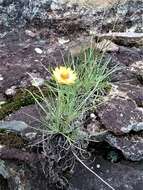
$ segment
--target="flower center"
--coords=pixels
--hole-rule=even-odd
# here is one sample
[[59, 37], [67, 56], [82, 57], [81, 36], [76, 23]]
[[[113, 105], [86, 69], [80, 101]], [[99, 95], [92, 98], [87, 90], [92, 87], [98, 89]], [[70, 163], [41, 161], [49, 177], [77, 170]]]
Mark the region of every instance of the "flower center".
[[61, 73], [61, 78], [65, 80], [69, 78], [69, 73], [65, 71]]

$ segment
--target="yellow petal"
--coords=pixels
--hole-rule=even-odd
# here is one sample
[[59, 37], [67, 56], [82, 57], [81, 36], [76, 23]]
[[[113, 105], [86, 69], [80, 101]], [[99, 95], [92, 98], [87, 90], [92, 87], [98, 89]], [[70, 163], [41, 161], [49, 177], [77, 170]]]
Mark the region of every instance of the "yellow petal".
[[53, 72], [54, 79], [60, 84], [65, 84], [69, 85], [75, 83], [75, 81], [77, 78], [76, 73], [68, 67], [68, 68], [61, 66], [58, 68], [57, 66]]

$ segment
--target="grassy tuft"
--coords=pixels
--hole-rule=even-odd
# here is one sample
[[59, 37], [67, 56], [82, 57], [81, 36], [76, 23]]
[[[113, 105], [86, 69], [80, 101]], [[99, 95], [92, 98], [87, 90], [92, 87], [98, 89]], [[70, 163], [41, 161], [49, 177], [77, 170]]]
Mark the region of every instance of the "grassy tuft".
[[[58, 134], [56, 133], [62, 134], [66, 137], [72, 142], [78, 139], [83, 138], [80, 134], [80, 127], [77, 122], [76, 121], [88, 111], [94, 108], [99, 101], [102, 95], [104, 95], [110, 86], [109, 82], [111, 74], [119, 68], [115, 67], [109, 69], [108, 65], [110, 61], [104, 60], [102, 54], [96, 54], [94, 49], [90, 48], [82, 53], [76, 58], [71, 59], [69, 62], [64, 65], [66, 68], [70, 68], [77, 74], [77, 78], [74, 84], [68, 85], [59, 84], [53, 80], [46, 83], [47, 89], [49, 89], [49, 93], [48, 99], [44, 95], [41, 89], [38, 87], [40, 95], [34, 95], [31, 93], [36, 102], [42, 110], [44, 112], [45, 116], [43, 120], [43, 125], [45, 129], [49, 131], [53, 134]], [[72, 124], [77, 124], [77, 126]]]
[[[78, 57], [70, 59], [70, 61], [64, 63], [64, 67], [69, 68], [75, 73], [77, 77], [75, 83], [69, 85], [67, 84], [61, 84], [56, 81], [55, 78], [45, 84], [47, 87], [49, 94], [48, 99], [39, 87], [37, 87], [40, 93], [41, 94], [34, 94], [30, 93], [37, 103], [44, 114], [42, 120], [44, 131], [47, 131], [47, 134], [50, 134], [50, 137], [59, 135], [60, 136], [62, 135], [69, 147], [67, 149], [75, 150], [75, 148], [83, 152], [82, 144], [84, 141], [88, 141], [88, 135], [81, 130], [82, 121], [81, 121], [86, 112], [96, 108], [97, 103], [100, 101], [101, 97], [107, 93], [107, 89], [109, 89], [110, 85], [109, 81], [111, 76], [115, 71], [119, 69], [118, 67], [109, 68], [109, 60], [104, 60], [104, 55], [96, 54], [96, 49], [90, 48], [81, 52], [81, 53]], [[73, 152], [77, 160], [81, 162], [84, 165], [75, 152]], [[111, 186], [98, 176], [107, 186], [114, 190]], [[51, 68], [51, 72], [51, 76], [54, 76]], [[96, 177], [98, 175], [92, 171]], [[87, 166], [86, 168], [90, 170]]]

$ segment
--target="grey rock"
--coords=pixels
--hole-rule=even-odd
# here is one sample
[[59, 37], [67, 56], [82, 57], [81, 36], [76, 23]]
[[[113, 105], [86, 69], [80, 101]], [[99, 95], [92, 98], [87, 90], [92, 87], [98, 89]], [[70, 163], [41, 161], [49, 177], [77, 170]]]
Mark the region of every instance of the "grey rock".
[[105, 103], [104, 103], [100, 106], [98, 106], [97, 111], [99, 117], [101, 122], [107, 130], [111, 131], [116, 134], [119, 134], [128, 133], [133, 130], [137, 132], [138, 131], [142, 130], [143, 112], [142, 105], [143, 99], [143, 87], [138, 85], [132, 85], [128, 83], [118, 82], [113, 85], [111, 90], [109, 94], [106, 98]]
[[13, 162], [5, 161], [4, 162], [4, 171], [6, 172], [6, 176], [5, 173], [2, 173], [3, 178], [6, 179], [6, 183], [2, 184], [0, 184], [0, 189], [11, 190], [17, 189], [22, 190], [28, 190], [32, 189], [30, 185], [30, 180], [29, 182], [30, 176], [29, 174], [28, 176], [28, 172], [30, 175], [30, 170], [28, 170], [24, 165], [20, 165], [23, 167], [20, 167]]
[[25, 122], [21, 121], [18, 121], [14, 120], [12, 121], [0, 121], [0, 129], [2, 129], [7, 130], [12, 132], [21, 133], [29, 127]]
[[33, 0], [35, 1], [27, 0], [26, 1], [20, 0], [17, 1], [13, 0], [9, 0], [1, 2], [0, 7], [0, 13], [1, 11], [0, 20], [0, 24], [8, 27], [10, 26], [14, 26], [18, 25], [23, 26], [29, 21], [29, 22], [36, 18], [37, 19], [39, 19], [39, 17], [42, 21], [43, 22], [48, 18], [47, 14], [47, 10], [49, 9], [51, 2], [51, 0]]
[[32, 86], [39, 87], [44, 85], [45, 80], [39, 76], [37, 75], [39, 74], [33, 73], [28, 74], [30, 75], [30, 79], [31, 83]]
[[135, 125], [143, 121], [143, 114], [142, 110], [138, 109], [138, 108], [133, 100], [129, 99], [125, 99], [117, 97], [115, 98], [113, 98], [105, 103], [97, 109], [98, 115], [100, 119], [101, 122], [107, 130], [111, 131], [115, 134], [124, 134], [124, 132], [125, 130], [122, 131], [122, 129], [124, 129], [128, 127], [130, 125]]
[[[138, 163], [126, 161], [123, 160], [117, 163], [112, 163], [104, 159], [100, 154], [100, 150], [97, 151], [96, 159], [93, 160], [95, 161], [91, 161], [91, 158], [85, 160], [85, 164], [89, 166], [89, 167], [106, 181], [117, 190], [142, 190], [143, 180], [143, 167], [142, 163]], [[47, 185], [48, 178], [45, 178], [45, 174], [41, 174], [40, 176], [36, 167], [30, 167], [25, 164], [23, 164], [19, 165], [14, 162], [6, 161], [6, 169], [8, 170], [10, 178], [6, 178], [9, 185], [9, 189], [12, 190], [16, 189], [29, 190], [34, 188], [36, 190], [46, 190], [51, 189], [49, 190], [53, 190], [57, 189], [54, 187], [50, 187], [50, 189]], [[95, 189], [104, 190], [108, 190], [109, 188], [99, 180], [81, 164], [76, 162], [76, 166], [70, 180], [71, 188], [67, 188], [67, 190], [97, 190]], [[42, 164], [38, 164], [39, 167]]]
[[105, 139], [110, 145], [116, 148], [122, 152], [126, 159], [134, 161], [139, 161], [143, 160], [143, 132], [140, 132], [140, 134], [133, 135], [121, 136], [115, 136], [112, 134], [108, 134]]
[[141, 110], [141, 108], [143, 104], [143, 87], [140, 85], [134, 85], [127, 83], [117, 82], [119, 83], [114, 84], [109, 96], [112, 97], [120, 97], [125, 99], [129, 98], [127, 99], [132, 99], [137, 105]]
[[40, 117], [39, 109], [38, 109], [37, 105], [28, 105], [30, 106], [26, 106], [11, 114], [5, 118], [5, 121], [10, 122], [14, 120], [22, 121], [22, 122], [27, 124], [29, 126], [28, 130], [25, 131], [28, 131], [28, 133], [32, 132], [33, 134], [33, 129], [36, 128], [38, 129], [39, 128], [41, 124]]
[[[19, 40], [21, 37], [19, 36], [24, 36], [24, 34], [19, 32], [19, 34], [14, 32], [15, 33], [12, 32], [10, 36], [5, 39], [2, 40], [3, 46], [1, 47], [0, 45], [0, 62], [1, 62], [0, 66], [0, 70], [2, 75], [4, 79], [3, 81], [0, 81], [0, 93], [12, 94], [15, 93], [15, 89], [11, 87], [21, 88], [19, 87], [26, 87], [31, 85], [31, 79], [29, 75], [26, 73], [32, 73], [32, 77], [35, 73], [34, 78], [42, 78], [39, 80], [41, 85], [42, 83], [43, 85], [43, 79], [46, 79], [49, 74], [44, 67], [48, 68], [51, 64], [54, 67], [57, 63], [60, 64], [63, 62], [60, 50], [62, 51], [58, 44], [46, 44], [48, 43], [41, 44], [41, 41], [35, 39], [35, 40], [29, 42], [28, 37], [26, 37], [26, 42], [23, 38], [21, 43]], [[33, 50], [37, 47], [38, 47], [43, 50], [43, 54], [38, 54]], [[51, 49], [51, 47], [53, 51], [52, 53], [47, 51], [47, 50]]]
[[5, 165], [5, 162], [2, 160], [0, 160], [0, 175], [2, 175], [5, 179], [9, 177], [9, 174]]
[[[119, 46], [119, 51], [117, 52], [113, 52], [109, 55], [111, 55], [112, 63], [114, 65], [118, 64], [120, 68], [120, 70], [119, 71], [113, 74], [112, 78], [112, 82], [115, 82], [122, 81], [124, 84], [127, 80], [127, 83], [136, 85], [139, 84], [140, 84], [140, 82], [137, 77], [138, 74], [137, 70], [139, 71], [140, 66], [139, 65], [141, 64], [134, 64], [136, 63], [140, 63], [143, 58], [143, 53], [141, 49], [137, 48], [130, 48], [123, 46]], [[135, 71], [136, 69], [136, 73]]]
[[[138, 161], [143, 160], [143, 114], [142, 101], [141, 97], [143, 97], [143, 90], [142, 86], [137, 86], [126, 83], [119, 82], [114, 84], [110, 93], [106, 98], [106, 101], [100, 106], [97, 108], [98, 118], [99, 122], [100, 120], [99, 130], [102, 130], [101, 126], [105, 128], [107, 130], [112, 132], [112, 134], [111, 135], [108, 131], [105, 135], [103, 135], [101, 140], [106, 141], [113, 147], [114, 147], [122, 152], [126, 159], [134, 161]], [[94, 134], [93, 131], [95, 131], [97, 127], [96, 123], [94, 122], [96, 124], [92, 125], [93, 129], [92, 129], [91, 133]], [[90, 131], [90, 127], [89, 125], [89, 129]]]
[[143, 122], [138, 122], [140, 123], [132, 124], [130, 125], [125, 128], [121, 128], [121, 130], [125, 133], [129, 133], [131, 131], [136, 131], [134, 132], [142, 131], [143, 129]]
[[[0, 25], [5, 26], [10, 28], [11, 27], [15, 26], [17, 27], [21, 27], [25, 26], [29, 22], [33, 24], [36, 23], [41, 24], [41, 25], [45, 24], [49, 25], [49, 20], [48, 10], [52, 9], [54, 11], [61, 10], [62, 8], [64, 15], [71, 13], [77, 13], [81, 18], [81, 22], [82, 20], [85, 27], [90, 26], [95, 26], [100, 30], [108, 31], [113, 28], [114, 24], [117, 31], [121, 30], [125, 30], [124, 31], [129, 28], [134, 27], [136, 24], [136, 32], [141, 31], [142, 23], [142, 16], [141, 18], [143, 8], [141, 0], [137, 0], [135, 1], [129, 0], [123, 4], [120, 5], [115, 3], [112, 7], [107, 9], [106, 12], [107, 16], [105, 16], [105, 8], [100, 8], [95, 6], [95, 8], [85, 8], [76, 6], [72, 6], [71, 5], [69, 9], [68, 3], [66, 7], [64, 1], [62, 0], [33, 0], [35, 1], [27, 0], [26, 1], [20, 0], [17, 1], [13, 0], [9, 0], [5, 1], [2, 1], [0, 5], [0, 9], [1, 13], [0, 18]], [[115, 25], [116, 16], [117, 17], [119, 21], [117, 25]], [[55, 18], [59, 16], [57, 15], [63, 15], [58, 13], [59, 14], [55, 14]], [[134, 14], [135, 16], [130, 18], [128, 15], [132, 15]], [[110, 23], [108, 22], [112, 19]], [[51, 22], [50, 25], [51, 27]]]
[[16, 93], [16, 86], [12, 86], [11, 88], [6, 89], [5, 94], [5, 95], [10, 96], [14, 96]]
[[52, 4], [51, 2], [50, 8], [55, 11], [56, 10], [62, 9], [62, 6], [61, 5], [65, 2], [62, 0], [54, 0], [53, 2], [52, 0]]
[[[130, 161], [123, 161], [116, 163], [112, 163], [102, 158], [97, 151], [97, 153], [95, 161], [90, 164], [90, 168], [100, 176], [114, 188], [114, 189], [119, 190], [142, 190], [143, 180], [143, 170], [142, 163], [137, 163], [139, 164], [128, 162]], [[78, 164], [75, 171], [74, 176], [73, 174], [71, 182], [72, 186], [71, 190], [109, 190], [109, 188], [105, 185], [92, 174], [82, 166], [83, 165]], [[100, 165], [100, 168], [97, 168], [97, 165]], [[88, 160], [87, 159], [86, 164], [88, 164]]]
[[25, 133], [24, 137], [25, 135], [26, 139], [31, 140], [35, 139], [35, 138], [37, 134], [36, 132], [28, 132], [26, 133]]
[[38, 105], [28, 105], [30, 106], [26, 106], [13, 113], [5, 118], [5, 121], [8, 122], [13, 122], [13, 120], [18, 120], [26, 124], [27, 124], [27, 128], [26, 128], [22, 131], [20, 135], [29, 141], [31, 141], [36, 138], [37, 133], [40, 132], [40, 129], [42, 125], [40, 116], [40, 112], [37, 106]]
[[134, 73], [135, 73], [135, 74], [140, 82], [141, 82], [142, 85], [143, 83], [143, 61], [141, 60], [142, 61], [138, 61], [134, 63], [130, 66], [130, 70]]

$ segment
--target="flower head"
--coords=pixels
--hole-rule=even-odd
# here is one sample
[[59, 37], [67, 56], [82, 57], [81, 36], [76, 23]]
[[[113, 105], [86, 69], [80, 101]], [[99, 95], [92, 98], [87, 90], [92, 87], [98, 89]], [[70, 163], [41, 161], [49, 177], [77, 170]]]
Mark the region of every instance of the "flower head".
[[72, 70], [70, 69], [72, 68], [63, 67], [65, 66], [59, 66], [61, 67], [56, 67], [54, 71], [53, 70], [54, 79], [60, 84], [65, 84], [69, 85], [75, 83], [76, 77], [77, 79], [76, 73]]

